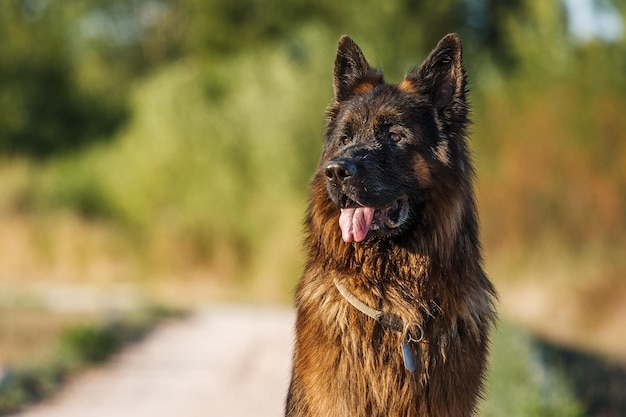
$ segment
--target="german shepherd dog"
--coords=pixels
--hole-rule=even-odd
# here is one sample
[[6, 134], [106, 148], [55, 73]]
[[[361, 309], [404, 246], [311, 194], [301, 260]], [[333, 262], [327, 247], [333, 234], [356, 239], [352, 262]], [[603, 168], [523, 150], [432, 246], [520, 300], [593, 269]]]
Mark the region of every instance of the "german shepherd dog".
[[381, 71], [371, 68], [358, 46], [347, 35], [340, 39], [334, 67], [334, 97], [327, 111], [325, 141], [320, 161], [311, 183], [310, 200], [305, 223], [308, 260], [296, 293], [297, 320], [292, 375], [286, 403], [286, 417], [353, 417], [474, 416], [482, 390], [489, 345], [488, 337], [495, 320], [495, 291], [483, 270], [476, 209], [472, 185], [474, 174], [465, 133], [469, 124], [466, 82], [459, 36], [450, 34], [443, 38], [418, 69], [410, 71], [398, 85], [385, 84]]

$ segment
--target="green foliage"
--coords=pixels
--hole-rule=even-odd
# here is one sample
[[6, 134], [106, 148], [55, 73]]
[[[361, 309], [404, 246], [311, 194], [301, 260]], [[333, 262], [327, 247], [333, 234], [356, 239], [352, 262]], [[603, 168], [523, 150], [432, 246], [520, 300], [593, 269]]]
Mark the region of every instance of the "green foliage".
[[126, 117], [125, 105], [113, 95], [104, 95], [78, 83], [76, 78], [77, 66], [65, 29], [73, 25], [74, 7], [63, 6], [55, 2], [26, 2], [11, 0], [0, 3], [0, 83], [4, 86], [0, 90], [0, 152], [8, 154], [24, 154], [42, 158], [61, 152], [73, 151], [96, 140], [109, 137]]
[[7, 371], [0, 379], [0, 415], [4, 415], [16, 412], [24, 405], [35, 403], [53, 394], [63, 382], [66, 373], [60, 365], [56, 363], [52, 363], [37, 367], [30, 367], [17, 370]]
[[103, 361], [119, 350], [125, 338], [124, 329], [115, 323], [110, 323], [101, 327], [94, 327], [90, 325], [77, 326], [69, 329], [62, 335], [62, 346], [68, 356], [78, 363], [94, 363]]
[[92, 163], [88, 158], [72, 156], [68, 156], [57, 161], [54, 170], [49, 170], [38, 178], [31, 189], [29, 195], [26, 199], [30, 205], [34, 206], [43, 211], [57, 208], [70, 207], [85, 218], [114, 218], [120, 214], [115, 200], [106, 194], [101, 181], [96, 175]]
[[[31, 188], [29, 200], [38, 211], [70, 207], [85, 216], [107, 219], [125, 227], [149, 245], [165, 241], [175, 241], [189, 250], [188, 256], [204, 259], [222, 256], [225, 247], [234, 250], [243, 270], [254, 263], [260, 248], [272, 248], [272, 242], [284, 240], [297, 243], [306, 196], [307, 183], [319, 156], [325, 107], [332, 92], [330, 79], [335, 39], [323, 32], [309, 28], [278, 47], [260, 49], [254, 53], [224, 61], [218, 66], [191, 60], [167, 67], [137, 86], [132, 101], [135, 115], [132, 122], [110, 145], [94, 147], [87, 152], [58, 159], [48, 164]], [[293, 274], [300, 260], [296, 252], [293, 260], [283, 264]], [[324, 80], [324, 88], [309, 88], [320, 83]]]
[[[554, 26], [555, 19], [542, 17], [560, 9], [557, 2], [547, 2], [545, 7], [536, 7], [532, 1], [490, 2], [484, 4], [459, 0], [420, 2], [390, 1], [383, 3], [372, 1], [349, 1], [343, 2], [302, 0], [294, 1], [154, 0], [147, 2], [132, 0], [66, 2], [58, 0], [38, 1], [6, 0], [0, 6], [0, 106], [0, 152], [7, 154], [23, 154], [43, 158], [74, 151], [99, 140], [108, 139], [127, 121], [129, 92], [136, 80], [153, 72], [161, 66], [183, 58], [219, 60], [262, 49], [264, 45], [276, 45], [296, 36], [301, 28], [313, 24], [327, 29], [335, 38], [346, 32], [377, 51], [375, 63], [385, 63], [387, 74], [397, 78], [420, 58], [447, 32], [456, 31], [464, 35], [469, 58], [507, 71], [525, 58], [523, 49], [535, 33], [542, 37], [532, 45], [546, 45], [540, 41], [547, 36], [527, 23], [539, 15], [542, 20], [540, 28]], [[564, 34], [562, 30], [548, 33]]]
[[183, 312], [156, 307], [149, 307], [129, 315], [104, 321], [100, 323], [88, 323], [72, 326], [65, 330], [60, 338], [60, 354], [64, 362], [72, 367], [77, 367], [102, 362], [119, 351], [123, 347], [142, 338], [157, 322], [166, 318], [178, 317], [184, 314]]
[[481, 417], [501, 416], [518, 417], [528, 416], [539, 417], [571, 417], [582, 416], [582, 406], [576, 398], [570, 383], [565, 380], [558, 374], [547, 368], [539, 360], [535, 343], [530, 335], [506, 323], [501, 323], [495, 334], [490, 361], [491, 363], [486, 385], [486, 400], [482, 407]]

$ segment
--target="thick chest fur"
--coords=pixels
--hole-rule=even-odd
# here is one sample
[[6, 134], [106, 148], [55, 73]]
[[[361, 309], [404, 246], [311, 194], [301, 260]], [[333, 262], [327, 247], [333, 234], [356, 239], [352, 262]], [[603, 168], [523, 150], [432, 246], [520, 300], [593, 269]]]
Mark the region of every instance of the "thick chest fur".
[[[350, 305], [337, 290], [328, 271], [307, 271], [298, 290], [297, 335], [294, 360], [294, 375], [288, 403], [297, 411], [288, 416], [417, 416], [470, 416], [475, 408], [476, 394], [482, 384], [482, 376], [487, 349], [486, 336], [488, 329], [479, 327], [475, 320], [490, 324], [493, 315], [488, 298], [462, 301], [455, 303], [466, 307], [431, 310], [423, 308], [429, 304], [414, 297], [404, 297], [392, 290], [386, 291], [387, 298], [383, 299], [354, 286], [354, 291], [367, 304], [398, 315], [407, 323], [419, 328], [421, 341], [411, 344], [419, 365], [413, 373], [404, 367], [401, 345], [402, 334], [382, 326]], [[468, 312], [470, 307], [482, 311]], [[472, 298], [472, 293], [461, 296]]]

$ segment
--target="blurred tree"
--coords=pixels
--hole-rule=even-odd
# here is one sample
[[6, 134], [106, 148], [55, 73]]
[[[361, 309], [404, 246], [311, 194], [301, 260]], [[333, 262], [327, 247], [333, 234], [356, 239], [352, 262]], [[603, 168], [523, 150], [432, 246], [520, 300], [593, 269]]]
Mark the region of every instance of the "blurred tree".
[[322, 23], [332, 21], [342, 3], [329, 0], [295, 0], [291, 1], [277, 0], [173, 0], [172, 3], [176, 8], [189, 16], [186, 32], [186, 52], [195, 55], [222, 56], [240, 52], [245, 49], [258, 47], [260, 43], [287, 38], [297, 28], [307, 22], [318, 21]]
[[[546, 26], [556, 32], [564, 28], [563, 5], [559, 0], [543, 2], [532, 0], [512, 0], [505, 2], [494, 0], [439, 0], [431, 1], [391, 0], [384, 2], [371, 0], [338, 2], [327, 0], [320, 1], [306, 0], [287, 1], [281, 0], [173, 0], [168, 4], [185, 16], [188, 24], [183, 29], [185, 54], [214, 58], [239, 53], [248, 48], [256, 48], [260, 43], [287, 39], [305, 23], [319, 24], [327, 27], [338, 36], [347, 33], [360, 43], [376, 50], [377, 61], [384, 62], [386, 72], [395, 77], [400, 75], [431, 49], [442, 36], [449, 32], [459, 32], [463, 37], [468, 60], [487, 62], [503, 74], [509, 74], [519, 67], [522, 58], [512, 44], [516, 25], [531, 30], [557, 22], [557, 26]], [[558, 19], [549, 20], [545, 15], [548, 10], [556, 11]]]
[[106, 97], [100, 97], [87, 90], [78, 88], [75, 77], [76, 66], [71, 55], [71, 34], [69, 26], [75, 10], [70, 6], [62, 6], [60, 2], [7, 0], [0, 3], [0, 98], [0, 152], [12, 154], [18, 153], [32, 155], [36, 157], [45, 157], [60, 151], [72, 150], [99, 137], [107, 136], [123, 120], [124, 108]]
[[[624, 58], [610, 64], [609, 55], [617, 56], [624, 50], [623, 43], [617, 42], [613, 54], [593, 53], [574, 54], [588, 49], [588, 45], [576, 45], [568, 36], [568, 25], [564, 1], [511, 0], [506, 2], [491, 0], [433, 0], [429, 1], [393, 0], [382, 2], [371, 0], [338, 2], [330, 0], [85, 0], [79, 3], [56, 0], [3, 0], [0, 6], [0, 152], [27, 154], [42, 157], [77, 149], [96, 140], [111, 137], [127, 116], [129, 92], [135, 81], [162, 65], [179, 59], [204, 60], [216, 66], [221, 59], [274, 42], [290, 45], [291, 39], [304, 24], [323, 26], [338, 36], [346, 32], [365, 47], [376, 50], [374, 65], [383, 63], [389, 79], [396, 79], [423, 57], [445, 33], [455, 31], [463, 36], [467, 63], [474, 68], [474, 92], [520, 72], [528, 79], [539, 79], [550, 74], [560, 76], [571, 69], [573, 60], [583, 64], [603, 56], [609, 68], [624, 64]], [[621, 2], [616, 2], [615, 10], [625, 10]]]
[[0, 3], [0, 153], [21, 154], [44, 158], [60, 153], [76, 150], [95, 141], [109, 138], [128, 116], [128, 93], [133, 81], [161, 63], [169, 61], [178, 57], [181, 24], [176, 13], [164, 2], [127, 0], [68, 2], [57, 0], [7, 0]]

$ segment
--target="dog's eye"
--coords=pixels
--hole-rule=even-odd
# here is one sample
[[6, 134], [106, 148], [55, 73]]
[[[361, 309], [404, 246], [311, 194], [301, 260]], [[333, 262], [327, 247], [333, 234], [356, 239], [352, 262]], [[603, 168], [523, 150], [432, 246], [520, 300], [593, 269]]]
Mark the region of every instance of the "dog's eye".
[[352, 140], [351, 136], [345, 135], [341, 137], [341, 142], [344, 146], [345, 145], [349, 144]]
[[402, 141], [402, 135], [398, 134], [400, 133], [392, 132], [388, 132], [387, 136], [388, 140], [398, 143], [401, 139]]

